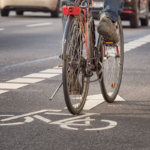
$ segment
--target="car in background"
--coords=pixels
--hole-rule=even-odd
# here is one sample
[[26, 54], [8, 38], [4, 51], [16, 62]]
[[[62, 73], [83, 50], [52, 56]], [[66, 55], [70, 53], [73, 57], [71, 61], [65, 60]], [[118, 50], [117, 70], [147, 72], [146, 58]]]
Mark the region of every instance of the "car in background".
[[[130, 22], [130, 26], [133, 28], [137, 28], [139, 25], [139, 20], [141, 21], [141, 25], [144, 26], [148, 26], [149, 22], [149, 10], [150, 0], [124, 0], [124, 9], [121, 15], [121, 19], [124, 20], [129, 20]], [[104, 0], [94, 0], [94, 6], [92, 10], [92, 14], [94, 19], [98, 20], [99, 18], [99, 13], [103, 8], [104, 4]], [[66, 2], [66, 0], [61, 0], [62, 2], [62, 7]]]
[[124, 2], [124, 10], [122, 14], [121, 15], [121, 19], [124, 20], [129, 20], [130, 22], [130, 26], [133, 28], [137, 28], [139, 25], [139, 19], [141, 22], [141, 26], [148, 26], [149, 22], [149, 0], [124, 0], [125, 4]]
[[61, 2], [60, 0], [0, 0], [0, 4], [1, 14], [2, 17], [6, 17], [9, 16], [9, 12], [12, 11], [16, 11], [16, 14], [19, 15], [24, 15], [22, 14], [26, 11], [39, 12], [47, 12], [51, 13], [51, 16], [54, 17], [58, 17], [60, 12]]

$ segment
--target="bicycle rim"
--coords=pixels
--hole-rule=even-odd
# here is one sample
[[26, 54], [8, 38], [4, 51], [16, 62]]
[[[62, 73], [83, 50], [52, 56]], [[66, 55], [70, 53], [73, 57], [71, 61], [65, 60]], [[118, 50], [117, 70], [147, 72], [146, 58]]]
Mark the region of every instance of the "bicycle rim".
[[89, 86], [89, 78], [85, 77], [83, 72], [83, 68], [80, 63], [81, 61], [81, 57], [82, 59], [85, 58], [84, 49], [85, 51], [85, 43], [84, 39], [82, 35], [82, 31], [79, 23], [79, 19], [76, 15], [76, 17], [74, 17], [70, 26], [67, 39], [66, 40], [66, 56], [67, 56], [65, 60], [63, 60], [63, 85], [65, 101], [68, 109], [72, 114], [79, 114], [82, 110], [84, 106], [88, 92]]
[[112, 103], [115, 99], [119, 91], [121, 83], [123, 70], [124, 54], [124, 44], [123, 33], [122, 26], [120, 18], [116, 24], [117, 32], [117, 33], [119, 37], [119, 41], [118, 46], [119, 47], [113, 46], [104, 45], [103, 58], [103, 68], [102, 79], [100, 83], [102, 93], [104, 98], [107, 102]]

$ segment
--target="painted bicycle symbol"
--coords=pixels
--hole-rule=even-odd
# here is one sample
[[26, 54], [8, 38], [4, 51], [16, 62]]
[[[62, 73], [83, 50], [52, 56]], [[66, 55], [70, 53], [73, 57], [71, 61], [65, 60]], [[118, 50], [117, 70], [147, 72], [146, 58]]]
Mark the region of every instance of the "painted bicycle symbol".
[[[93, 122], [97, 120], [91, 118], [96, 115], [100, 115], [101, 114], [93, 113], [88, 113], [81, 115], [77, 116], [73, 116], [70, 114], [65, 113], [61, 113], [61, 110], [40, 110], [42, 111], [38, 111], [25, 114], [16, 116], [12, 115], [0, 115], [0, 117], [9, 117], [0, 120], [0, 126], [10, 126], [23, 125], [27, 123], [30, 123], [34, 121], [34, 119], [37, 119], [42, 121], [50, 125], [57, 125], [61, 127], [62, 128], [70, 130], [79, 130], [79, 127], [86, 127], [85, 131], [97, 131], [109, 129], [114, 128], [117, 124], [117, 122], [109, 120], [101, 120], [99, 121], [105, 123], [109, 124], [105, 127], [95, 128], [88, 128], [92, 126], [91, 122]], [[44, 115], [53, 115], [66, 116], [67, 118], [57, 121], [53, 121], [45, 117], [42, 116]], [[17, 122], [11, 122], [20, 119], [23, 118], [24, 120], [25, 121]]]

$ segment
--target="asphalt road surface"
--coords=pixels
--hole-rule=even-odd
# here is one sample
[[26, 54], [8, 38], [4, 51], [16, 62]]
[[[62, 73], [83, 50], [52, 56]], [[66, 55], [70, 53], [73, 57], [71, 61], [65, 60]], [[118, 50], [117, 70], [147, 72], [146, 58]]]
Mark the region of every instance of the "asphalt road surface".
[[123, 22], [124, 29], [125, 51], [124, 73], [121, 87], [117, 99], [113, 104], [109, 104], [104, 101], [101, 95], [100, 87], [98, 82], [90, 84], [88, 99], [91, 103], [90, 107], [85, 107], [80, 116], [73, 116], [67, 111], [64, 99], [62, 87], [53, 100], [49, 102], [49, 99], [57, 87], [61, 82], [61, 69], [55, 67], [62, 63], [58, 57], [61, 51], [62, 27], [62, 22], [61, 17], [56, 19], [49, 17], [49, 14], [37, 13], [27, 13], [23, 16], [17, 16], [11, 12], [11, 16], [7, 18], [0, 17], [0, 150], [149, 150], [150, 148], [150, 73], [150, 27], [140, 27], [137, 29], [131, 29], [128, 22]]

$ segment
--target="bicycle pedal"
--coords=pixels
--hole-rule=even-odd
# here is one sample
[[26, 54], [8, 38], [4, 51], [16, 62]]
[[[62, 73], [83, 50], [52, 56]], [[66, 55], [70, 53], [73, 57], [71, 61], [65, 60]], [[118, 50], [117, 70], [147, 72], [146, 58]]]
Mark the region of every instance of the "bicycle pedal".
[[113, 45], [113, 42], [105, 42], [107, 46], [108, 45]]
[[117, 44], [115, 44], [112, 42], [105, 42], [104, 44], [107, 46], [117, 46]]
[[79, 91], [70, 91], [71, 94], [75, 94], [79, 93]]

